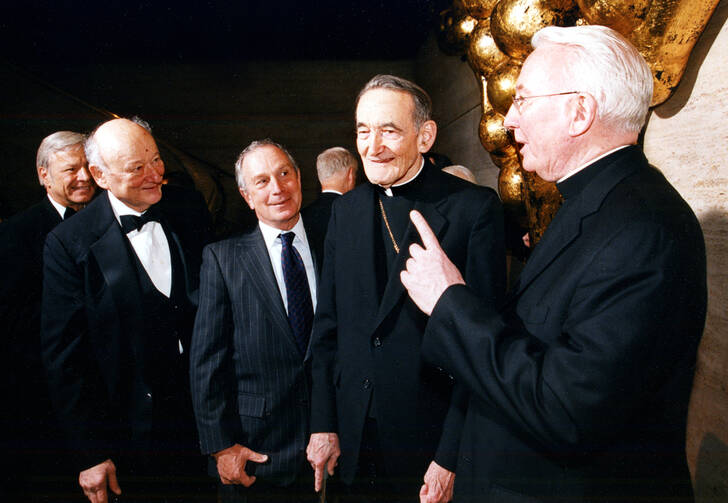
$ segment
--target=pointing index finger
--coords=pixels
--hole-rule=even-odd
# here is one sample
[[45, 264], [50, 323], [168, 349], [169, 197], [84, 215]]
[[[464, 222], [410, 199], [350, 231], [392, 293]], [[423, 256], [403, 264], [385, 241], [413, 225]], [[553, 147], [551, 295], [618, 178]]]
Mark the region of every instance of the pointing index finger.
[[410, 217], [422, 240], [425, 249], [435, 248], [439, 248], [439, 243], [437, 238], [424, 218], [417, 210], [412, 210], [410, 213]]

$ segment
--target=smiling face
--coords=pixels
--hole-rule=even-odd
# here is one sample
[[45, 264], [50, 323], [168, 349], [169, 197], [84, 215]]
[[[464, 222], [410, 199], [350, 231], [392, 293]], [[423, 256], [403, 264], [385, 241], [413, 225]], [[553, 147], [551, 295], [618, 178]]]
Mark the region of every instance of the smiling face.
[[[512, 104], [504, 120], [504, 126], [512, 130], [522, 157], [522, 163], [525, 170], [535, 172], [545, 181], [556, 181], [566, 174], [572, 166], [570, 162], [573, 155], [573, 139], [569, 132], [574, 109], [573, 105], [579, 97], [575, 94], [540, 97], [524, 101], [520, 106], [520, 111]], [[543, 45], [532, 52], [524, 63], [517, 81], [516, 96], [523, 97], [535, 96], [573, 91], [559, 69], [568, 61], [568, 49], [555, 45]]]
[[240, 189], [241, 194], [251, 209], [255, 211], [257, 218], [262, 222], [272, 227], [282, 230], [291, 230], [298, 220], [302, 197], [299, 172], [294, 167], [285, 153], [273, 145], [264, 145], [244, 155], [242, 166], [243, 176], [245, 183], [245, 189]]
[[90, 175], [82, 144], [77, 144], [55, 152], [50, 155], [46, 166], [39, 166], [38, 173], [48, 194], [59, 204], [78, 210], [90, 201], [95, 191], [95, 186]]
[[428, 151], [434, 142], [436, 133], [435, 123], [429, 119], [417, 130], [414, 118], [414, 103], [412, 97], [405, 92], [381, 88], [374, 88], [362, 95], [356, 108], [357, 138], [357, 148], [362, 160], [365, 173], [371, 183], [387, 187], [405, 182], [415, 176], [421, 166], [421, 154]]
[[140, 126], [123, 118], [108, 122], [100, 127], [94, 135], [102, 158], [107, 168], [104, 172], [99, 166], [89, 166], [98, 185], [108, 190], [121, 201], [134, 210], [142, 212], [161, 199], [161, 188], [164, 171], [164, 165], [155, 141], [150, 133]]

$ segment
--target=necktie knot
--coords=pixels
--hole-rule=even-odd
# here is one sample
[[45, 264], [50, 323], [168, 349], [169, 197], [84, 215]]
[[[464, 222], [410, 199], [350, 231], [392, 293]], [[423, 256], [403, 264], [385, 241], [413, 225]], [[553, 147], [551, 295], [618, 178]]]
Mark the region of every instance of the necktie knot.
[[146, 223], [159, 220], [158, 216], [150, 209], [140, 216], [132, 215], [124, 215], [120, 216], [121, 226], [124, 233], [127, 234], [135, 230], [140, 231]]
[[67, 219], [75, 214], [76, 212], [73, 208], [69, 207], [66, 207], [64, 213], [63, 218], [64, 220]]

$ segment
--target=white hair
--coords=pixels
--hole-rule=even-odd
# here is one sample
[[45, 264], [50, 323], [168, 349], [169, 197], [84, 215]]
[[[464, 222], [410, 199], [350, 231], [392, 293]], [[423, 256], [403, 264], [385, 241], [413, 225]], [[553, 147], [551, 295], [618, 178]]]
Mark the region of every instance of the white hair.
[[462, 179], [470, 182], [477, 185], [477, 180], [474, 174], [467, 167], [460, 165], [450, 165], [441, 169], [445, 172]]
[[[69, 131], [59, 131], [50, 135], [43, 139], [37, 151], [36, 164], [36, 168], [44, 167], [48, 168], [51, 156], [58, 152], [63, 151], [72, 147], [79, 145], [83, 146], [86, 136], [80, 133]], [[40, 186], [44, 185], [42, 178], [39, 176]], [[49, 176], [52, 176], [51, 171], [48, 171]]]
[[348, 150], [342, 147], [332, 147], [322, 152], [317, 156], [316, 163], [317, 174], [320, 182], [324, 182], [333, 176], [345, 174], [351, 167], [356, 171], [358, 165], [356, 157]]
[[562, 67], [565, 81], [573, 83], [572, 90], [587, 93], [593, 96], [597, 103], [599, 119], [611, 127], [626, 132], [639, 132], [644, 124], [652, 98], [653, 88], [653, 78], [648, 64], [638, 51], [625, 37], [608, 27], [596, 25], [562, 27], [550, 26], [539, 30], [532, 38], [532, 46], [536, 48], [548, 44], [562, 45], [571, 49], [571, 55]]

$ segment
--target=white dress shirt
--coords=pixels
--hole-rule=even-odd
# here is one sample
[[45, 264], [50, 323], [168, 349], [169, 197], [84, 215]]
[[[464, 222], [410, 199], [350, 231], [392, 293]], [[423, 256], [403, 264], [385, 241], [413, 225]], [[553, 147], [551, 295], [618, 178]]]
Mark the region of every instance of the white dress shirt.
[[65, 215], [66, 207], [55, 201], [50, 195], [51, 194], [47, 194], [48, 199], [59, 214], [62, 220], [65, 219]]
[[301, 256], [305, 268], [313, 306], [314, 312], [317, 304], [316, 291], [317, 293], [316, 277], [313, 259], [308, 242], [302, 218], [300, 215], [298, 221], [290, 231], [282, 231], [259, 221], [259, 225], [270, 259], [286, 312], [288, 312], [287, 297], [287, 292], [283, 275], [281, 260], [282, 243], [279, 234], [293, 231], [295, 235], [293, 245]]
[[[167, 297], [171, 294], [172, 273], [171, 256], [168, 242], [162, 226], [159, 222], [148, 222], [139, 230], [134, 230], [126, 234], [136, 254], [157, 290]], [[124, 215], [142, 216], [141, 213], [129, 207], [117, 198], [109, 191], [107, 191], [110, 203], [115, 216], [121, 226], [120, 217]]]

